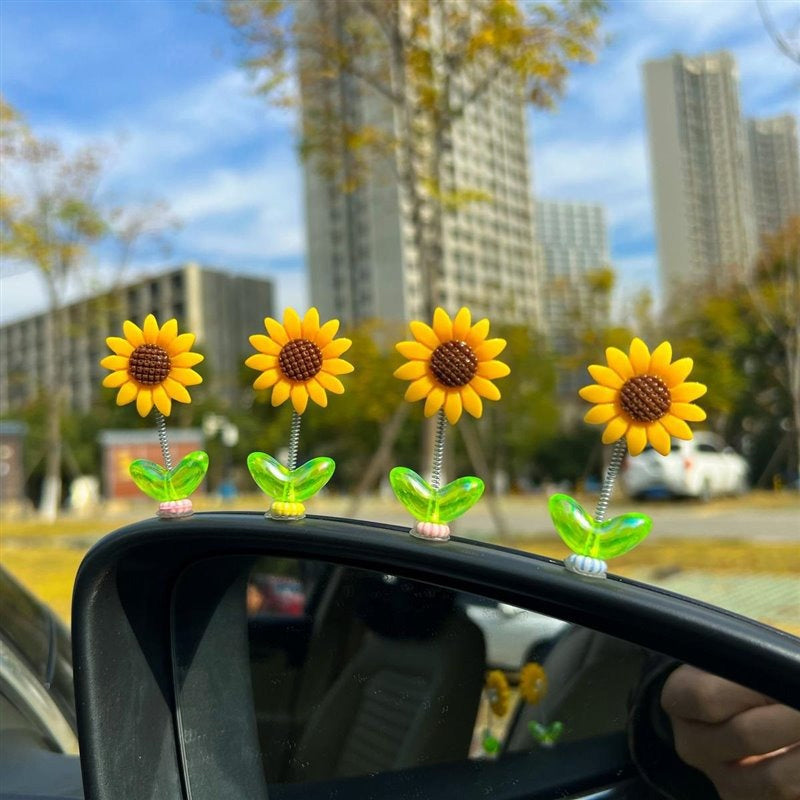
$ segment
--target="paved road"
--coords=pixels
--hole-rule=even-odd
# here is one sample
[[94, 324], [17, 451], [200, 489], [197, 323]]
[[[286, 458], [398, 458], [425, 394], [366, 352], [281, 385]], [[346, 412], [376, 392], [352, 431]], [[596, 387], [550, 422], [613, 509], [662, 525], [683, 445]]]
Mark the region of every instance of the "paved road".
[[[768, 498], [761, 497], [757, 503], [747, 498], [718, 500], [704, 505], [693, 502], [667, 502], [635, 504], [623, 498], [613, 500], [608, 515], [630, 511], [638, 511], [650, 515], [654, 521], [652, 537], [704, 537], [769, 541], [800, 542], [800, 497], [793, 505], [783, 498], [771, 504]], [[516, 497], [503, 499], [499, 504], [510, 534], [529, 537], [553, 531], [543, 494], [524, 498]], [[403, 525], [410, 520], [393, 498], [365, 500], [355, 514], [359, 518]], [[495, 530], [487, 500], [483, 498], [457, 525], [457, 534], [492, 539]], [[309, 505], [309, 513], [328, 513], [340, 516], [350, 515], [350, 502], [344, 499], [320, 498]], [[588, 509], [593, 509], [594, 500], [590, 498], [585, 502]]]

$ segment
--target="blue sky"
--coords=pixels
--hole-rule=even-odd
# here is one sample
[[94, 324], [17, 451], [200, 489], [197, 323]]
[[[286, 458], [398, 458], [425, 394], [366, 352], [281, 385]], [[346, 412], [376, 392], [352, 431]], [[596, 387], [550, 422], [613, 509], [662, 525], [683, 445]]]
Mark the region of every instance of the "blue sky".
[[[186, 260], [271, 276], [277, 281], [279, 304], [306, 305], [301, 172], [294, 145], [295, 119], [251, 94], [247, 77], [237, 68], [239, 53], [227, 24], [196, 0], [0, 0], [0, 90], [27, 118], [36, 131], [72, 147], [97, 139], [111, 144], [111, 155], [103, 192], [114, 201], [132, 203], [164, 199], [181, 222], [168, 263]], [[606, 205], [610, 225], [612, 260], [620, 275], [624, 295], [644, 285], [655, 289], [657, 276], [640, 63], [678, 51], [692, 54], [726, 47], [738, 60], [743, 113], [751, 117], [798, 111], [800, 70], [773, 45], [762, 24], [755, 0], [669, 0], [610, 2], [604, 25], [609, 42], [594, 65], [578, 68], [556, 113], [530, 112], [533, 191], [543, 198], [597, 202]], [[35, 275], [4, 267], [0, 275], [0, 322], [43, 307], [43, 292]], [[767, 6], [781, 29], [794, 37], [800, 30], [800, 2], [768, 0]], [[134, 269], [155, 270], [165, 262], [161, 256], [143, 255]]]

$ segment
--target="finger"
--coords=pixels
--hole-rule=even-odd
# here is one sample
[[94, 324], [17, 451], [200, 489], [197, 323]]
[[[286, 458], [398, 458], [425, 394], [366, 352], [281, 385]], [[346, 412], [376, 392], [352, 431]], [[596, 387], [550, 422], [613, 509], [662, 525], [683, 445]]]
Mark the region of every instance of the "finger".
[[662, 708], [671, 717], [710, 723], [722, 722], [750, 708], [769, 704], [774, 702], [763, 694], [710, 674], [689, 665], [682, 665], [671, 674], [665, 683], [661, 697]]
[[756, 764], [746, 765], [732, 763], [720, 765], [706, 773], [714, 784], [722, 800], [794, 800], [800, 800], [800, 746], [795, 746], [775, 755], [759, 760]]
[[691, 759], [695, 766], [734, 761], [749, 757], [772, 753], [782, 748], [800, 743], [800, 712], [783, 705], [774, 704], [749, 709], [722, 723], [712, 724], [676, 719], [673, 723], [676, 747], [683, 760]]

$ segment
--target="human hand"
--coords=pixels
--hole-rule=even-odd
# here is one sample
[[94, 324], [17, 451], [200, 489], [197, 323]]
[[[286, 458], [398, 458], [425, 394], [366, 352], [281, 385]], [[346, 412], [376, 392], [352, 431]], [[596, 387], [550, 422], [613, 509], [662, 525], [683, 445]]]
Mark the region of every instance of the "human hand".
[[712, 781], [722, 800], [800, 800], [800, 711], [778, 703], [764, 695], [687, 665], [682, 665], [671, 674], [662, 690], [661, 705], [671, 720], [677, 754], [688, 764], [700, 770]]

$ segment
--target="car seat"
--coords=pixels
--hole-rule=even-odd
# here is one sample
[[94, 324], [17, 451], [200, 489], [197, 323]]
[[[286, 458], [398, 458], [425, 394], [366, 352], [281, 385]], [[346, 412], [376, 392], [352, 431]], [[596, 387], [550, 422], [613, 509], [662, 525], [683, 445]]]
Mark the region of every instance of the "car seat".
[[366, 629], [359, 648], [312, 714], [289, 766], [289, 781], [317, 780], [378, 773], [467, 757], [483, 683], [485, 664], [485, 647], [482, 633], [454, 603], [453, 592], [384, 575], [367, 575], [360, 581], [356, 612]]

